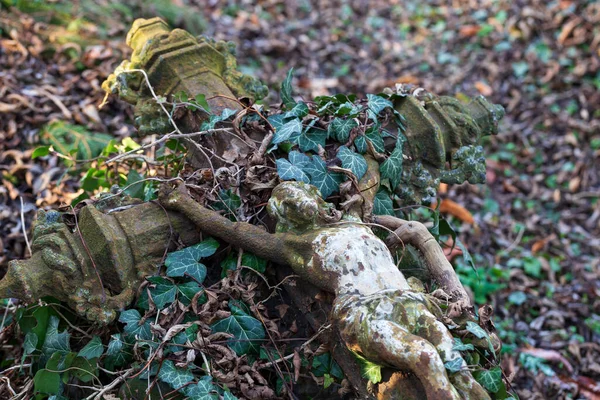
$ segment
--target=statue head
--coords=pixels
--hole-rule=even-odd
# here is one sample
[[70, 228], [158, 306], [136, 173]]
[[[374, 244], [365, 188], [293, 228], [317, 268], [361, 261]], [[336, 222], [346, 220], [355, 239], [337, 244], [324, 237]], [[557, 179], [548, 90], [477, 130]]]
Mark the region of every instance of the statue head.
[[290, 231], [301, 232], [314, 228], [328, 222], [340, 219], [340, 214], [333, 205], [325, 202], [322, 198], [319, 191], [316, 187], [303, 182], [288, 181], [280, 184], [274, 188], [268, 204], [268, 211], [271, 216], [277, 219], [277, 231], [282, 232]]

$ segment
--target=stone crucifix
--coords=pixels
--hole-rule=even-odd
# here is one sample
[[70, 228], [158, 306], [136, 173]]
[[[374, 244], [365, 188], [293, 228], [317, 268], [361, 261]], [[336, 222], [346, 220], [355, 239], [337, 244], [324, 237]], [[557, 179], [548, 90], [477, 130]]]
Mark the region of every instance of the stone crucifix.
[[[256, 226], [247, 223], [233, 222], [202, 206], [189, 196], [183, 184], [171, 191], [163, 186], [159, 198], [166, 208], [182, 213], [205, 233], [215, 236], [255, 254], [279, 264], [287, 264], [301, 277], [321, 289], [336, 294], [331, 316], [348, 348], [375, 363], [414, 373], [422, 384], [428, 399], [489, 399], [489, 395], [472, 376], [459, 352], [453, 349], [453, 337], [440, 319], [440, 311], [429, 295], [412, 289], [402, 272], [395, 265], [389, 249], [361, 220], [350, 215], [342, 216], [333, 205], [324, 202], [316, 188], [301, 182], [283, 182], [274, 189], [267, 210], [277, 221], [276, 233], [271, 234]], [[432, 273], [446, 283], [446, 291], [457, 298], [465, 310], [470, 304], [460, 283], [449, 278], [448, 271], [438, 267]], [[428, 249], [433, 242], [419, 239], [418, 223], [409, 223], [399, 228], [399, 234], [418, 239], [417, 247], [426, 253], [426, 257], [438, 257]], [[461, 371], [448, 373], [444, 364], [460, 359]], [[396, 218], [380, 217], [380, 221], [392, 226], [398, 223]]]

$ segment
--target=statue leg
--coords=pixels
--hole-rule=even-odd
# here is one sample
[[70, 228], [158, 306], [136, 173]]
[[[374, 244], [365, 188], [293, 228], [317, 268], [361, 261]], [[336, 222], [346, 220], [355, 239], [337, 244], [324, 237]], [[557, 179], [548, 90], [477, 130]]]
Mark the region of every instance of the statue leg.
[[361, 335], [365, 340], [359, 340], [359, 345], [364, 355], [371, 361], [383, 363], [401, 370], [410, 371], [415, 374], [422, 384], [429, 400], [457, 400], [462, 398], [449, 380], [444, 364], [436, 348], [429, 342], [423, 338], [409, 333], [405, 328], [394, 322], [383, 320], [370, 320], [368, 324], [368, 330], [367, 335]]
[[[454, 341], [452, 336], [444, 324], [441, 322], [423, 306], [423, 310], [417, 321], [417, 326], [420, 328], [414, 333], [424, 338], [435, 347], [437, 352], [440, 356], [443, 363], [449, 362], [461, 357], [458, 351], [453, 350]], [[462, 364], [462, 370], [455, 373], [450, 373], [449, 378], [453, 385], [458, 391], [463, 399], [472, 399], [483, 400], [490, 399], [489, 395], [485, 389], [476, 381], [468, 369], [466, 364], [463, 359]]]

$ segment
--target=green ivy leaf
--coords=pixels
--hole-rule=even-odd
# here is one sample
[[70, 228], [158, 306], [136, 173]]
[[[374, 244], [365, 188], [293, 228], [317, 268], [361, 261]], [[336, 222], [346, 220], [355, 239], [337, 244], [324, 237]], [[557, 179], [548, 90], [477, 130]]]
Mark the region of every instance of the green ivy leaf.
[[198, 283], [202, 283], [206, 276], [206, 268], [203, 264], [199, 263], [199, 259], [208, 257], [214, 254], [219, 246], [218, 242], [214, 238], [209, 238], [195, 245], [187, 247], [176, 252], [169, 253], [165, 261], [165, 265], [167, 268], [167, 276], [172, 277], [181, 277], [187, 274], [195, 279]]
[[101, 340], [98, 336], [94, 336], [78, 353], [78, 356], [87, 359], [99, 358], [104, 352], [104, 347]]
[[122, 339], [122, 334], [113, 334], [107, 348], [106, 356], [103, 361], [106, 368], [114, 371], [115, 368], [125, 365], [128, 361], [129, 355], [125, 350], [124, 352], [125, 344]]
[[450, 361], [444, 363], [445, 368], [449, 371], [453, 373], [460, 371], [462, 368], [464, 361], [461, 357], [456, 357], [456, 358]]
[[467, 331], [471, 332], [476, 337], [481, 339], [485, 338], [487, 341], [489, 350], [491, 355], [495, 357], [495, 354], [493, 346], [491, 339], [486, 331], [473, 321], [468, 321], [466, 327]]
[[[196, 339], [199, 326], [194, 324], [184, 330], [180, 332], [172, 339], [172, 343], [181, 345], [185, 344], [189, 341], [191, 343]], [[180, 346], [169, 346], [172, 350], [174, 352], [186, 350], [186, 349]]]
[[345, 146], [340, 146], [337, 153], [337, 157], [342, 161], [343, 168], [350, 169], [359, 181], [367, 171], [367, 163], [365, 159], [362, 155], [356, 153], [349, 149]]
[[359, 125], [354, 119], [348, 119], [336, 118], [329, 124], [327, 133], [329, 138], [332, 138], [337, 141], [341, 143], [345, 143], [349, 140], [350, 131]]
[[125, 193], [133, 198], [144, 199], [144, 182], [135, 183], [141, 181], [145, 178], [134, 169], [130, 169], [127, 176], [126, 186], [129, 186], [124, 191]]
[[340, 367], [334, 359], [332, 358], [330, 353], [324, 353], [314, 358], [312, 364], [311, 372], [317, 377], [322, 377], [326, 375], [329, 375], [339, 379], [343, 379], [344, 375]]
[[124, 333], [132, 337], [138, 336], [137, 337], [142, 340], [150, 340], [152, 336], [150, 328], [150, 324], [148, 320], [144, 321], [140, 326], [141, 316], [137, 309], [133, 309], [122, 311], [118, 321], [127, 325], [124, 328]]
[[33, 332], [29, 332], [25, 335], [23, 347], [24, 351], [24, 356], [32, 353], [36, 350], [38, 341], [38, 339], [37, 335]]
[[508, 302], [512, 304], [519, 305], [524, 304], [527, 300], [527, 294], [522, 291], [516, 291], [511, 293], [508, 297]]
[[325, 147], [326, 140], [327, 136], [327, 131], [321, 129], [315, 128], [310, 128], [308, 129], [304, 129], [298, 139], [298, 144], [299, 148], [303, 151], [314, 151], [316, 154], [319, 150], [319, 146], [323, 148]]
[[232, 252], [228, 254], [226, 258], [222, 260], [220, 264], [221, 268], [221, 277], [223, 278], [227, 276], [228, 271], [233, 271], [237, 269], [237, 254]]
[[373, 208], [373, 214], [378, 215], [390, 215], [394, 216], [395, 215], [393, 206], [393, 202], [390, 193], [385, 188], [381, 187], [377, 193], [374, 199]]
[[341, 104], [340, 104], [335, 112], [336, 115], [341, 116], [342, 116], [350, 114], [354, 106], [354, 104], [350, 102], [345, 102]]
[[302, 132], [302, 122], [296, 118], [284, 123], [279, 129], [277, 129], [272, 140], [271, 144], [275, 145], [285, 141], [295, 142], [299, 137]]
[[221, 122], [226, 121], [236, 114], [237, 114], [237, 110], [229, 109], [227, 108], [222, 111], [220, 115], [216, 115], [212, 114], [208, 121], [202, 123], [201, 130], [206, 131], [215, 129], [216, 124]]
[[61, 382], [59, 373], [50, 371], [46, 369], [41, 369], [37, 371], [34, 377], [34, 388], [36, 392], [48, 394], [59, 394]]
[[385, 147], [383, 138], [381, 134], [378, 129], [371, 129], [366, 132], [365, 135], [360, 135], [355, 138], [354, 144], [358, 152], [362, 154], [366, 153], [367, 149], [367, 139], [371, 142], [375, 150], [380, 153], [385, 153]]
[[263, 273], [265, 272], [267, 264], [267, 260], [266, 260], [251, 253], [244, 253], [242, 256], [242, 265], [249, 267], [256, 271]]
[[229, 307], [231, 311], [230, 316], [217, 322], [211, 326], [213, 332], [224, 332], [232, 334], [233, 338], [228, 341], [229, 347], [239, 355], [246, 354], [250, 352], [258, 352], [260, 344], [253, 341], [265, 338], [265, 332], [263, 326], [259, 321], [246, 313], [242, 308], [238, 307], [234, 301], [229, 301]]
[[458, 237], [454, 237], [455, 243], [460, 249], [462, 252], [462, 256], [464, 261], [468, 266], [474, 270], [476, 269], [472, 258], [467, 248], [466, 247]]
[[169, 280], [159, 276], [146, 278], [156, 286], [150, 289], [150, 293], [155, 304], [158, 309], [163, 309], [166, 305], [171, 303], [175, 301], [176, 296], [177, 292], [177, 287], [173, 282]]
[[296, 103], [292, 96], [292, 88], [293, 68], [290, 68], [281, 86], [280, 96], [283, 103], [287, 109], [293, 109]]
[[43, 344], [47, 333], [50, 316], [55, 315], [56, 312], [49, 306], [38, 306], [31, 309], [19, 309], [24, 311], [23, 312], [18, 319], [19, 321], [19, 326], [25, 334], [32, 332], [38, 339], [35, 341], [37, 349], [41, 350]]
[[545, 364], [545, 360], [523, 352], [519, 354], [519, 363], [523, 365], [524, 368], [536, 374], [538, 373], [538, 370], [548, 376], [554, 376], [556, 375], [553, 369], [549, 366]]
[[453, 242], [452, 249], [453, 249], [456, 244], [457, 233], [456, 232], [448, 222], [445, 218], [440, 218], [442, 219], [439, 219], [438, 227], [438, 231], [439, 235], [449, 235], [452, 239], [452, 244]]
[[471, 351], [475, 350], [474, 346], [471, 344], [467, 344], [463, 343], [461, 339], [457, 338], [454, 338], [454, 342], [452, 350], [459, 351]]
[[31, 158], [33, 159], [37, 159], [35, 158], [46, 156], [49, 154], [50, 150], [50, 146], [39, 146], [41, 147], [37, 147], [32, 153]]
[[502, 377], [502, 373], [500, 367], [496, 367], [490, 370], [476, 371], [474, 374], [476, 381], [480, 383], [484, 388], [493, 393], [497, 393], [501, 388], [503, 384]]
[[342, 181], [342, 177], [341, 174], [329, 172], [325, 163], [318, 155], [314, 155], [311, 162], [303, 169], [310, 175], [310, 183], [319, 189], [323, 198], [325, 199], [333, 193], [339, 191], [339, 185]]
[[224, 400], [238, 400], [238, 398], [233, 395], [229, 392], [225, 392], [224, 395]]
[[228, 218], [235, 222], [237, 211], [241, 205], [241, 198], [237, 194], [233, 193], [231, 189], [221, 190], [218, 195], [219, 200], [212, 205], [215, 210], [220, 210], [225, 211], [225, 216], [230, 217]]
[[165, 360], [162, 364], [157, 376], [162, 381], [170, 385], [174, 389], [179, 389], [183, 387], [194, 379], [194, 375], [190, 370], [176, 367], [172, 360]]
[[[178, 284], [177, 287], [178, 293], [181, 295], [177, 297], [179, 301], [186, 306], [190, 304], [196, 294], [197, 293], [204, 290], [194, 281], [189, 281], [187, 282]], [[198, 303], [201, 304], [203, 303], [202, 298], [202, 294], [198, 299]]]
[[98, 373], [98, 367], [97, 360], [91, 360], [81, 357], [76, 357], [73, 361], [70, 366], [72, 369], [68, 371], [65, 375], [72, 376], [77, 378], [83, 382], [90, 382], [97, 377]]
[[204, 94], [197, 94], [195, 97], [195, 103], [202, 107], [207, 113], [210, 113], [210, 107], [208, 103]]
[[296, 117], [301, 119], [308, 115], [309, 113], [309, 109], [305, 102], [300, 101], [294, 105], [292, 109], [284, 114], [285, 119], [286, 118], [291, 117]]
[[374, 363], [357, 354], [358, 353], [353, 353], [357, 360], [361, 368], [362, 376], [367, 379], [371, 382], [375, 384], [379, 383], [382, 379], [381, 370], [381, 366]]
[[393, 109], [393, 103], [389, 100], [380, 96], [372, 94], [367, 94], [367, 106], [375, 115], [379, 115], [380, 112], [389, 107]]
[[284, 124], [290, 120], [290, 118], [286, 118], [285, 119], [284, 114], [276, 114], [269, 116], [267, 119], [275, 131], [279, 130]]
[[279, 176], [283, 180], [293, 180], [302, 181], [306, 183], [310, 182], [309, 178], [303, 170], [310, 162], [310, 158], [304, 154], [294, 150], [288, 154], [289, 161], [282, 159], [277, 159], [276, 162]]
[[380, 165], [381, 179], [389, 179], [391, 184], [394, 189], [399, 185], [402, 177], [403, 155], [402, 147], [396, 146], [396, 147], [390, 156]]
[[70, 154], [76, 155], [76, 159], [81, 160], [91, 159], [100, 155], [113, 136], [106, 134], [95, 132], [91, 132], [82, 126], [66, 123], [62, 121], [53, 121], [46, 126], [42, 131], [40, 136], [43, 142], [49, 144], [58, 152], [65, 155]]
[[58, 332], [59, 318], [55, 316], [51, 316], [50, 318], [46, 335], [42, 349], [43, 354], [47, 357], [50, 357], [52, 354], [57, 353], [65, 354], [70, 352], [70, 347], [69, 343], [70, 335], [66, 330], [61, 333]]
[[301, 168], [282, 158], [276, 160], [277, 172], [281, 180], [294, 180], [309, 183], [310, 181], [308, 177]]
[[346, 115], [352, 117], [356, 116], [357, 115], [361, 112], [363, 108], [361, 105], [357, 105], [349, 101], [347, 101], [339, 105], [339, 106], [335, 112], [335, 115], [339, 116], [343, 116]]
[[468, 321], [466, 327], [467, 331], [471, 332], [472, 334], [478, 338], [485, 338], [489, 337], [486, 331], [482, 328], [476, 323], [472, 321]]
[[[219, 396], [216, 387], [213, 385], [211, 376], [202, 376], [199, 380], [195, 385], [189, 385], [183, 390], [184, 394], [192, 400], [218, 400]], [[225, 391], [225, 399], [227, 399], [227, 393], [230, 393]], [[230, 398], [236, 399], [232, 395]]]
[[336, 381], [328, 374], [325, 374], [324, 376], [324, 380], [323, 387], [326, 389], [333, 383]]
[[[261, 273], [264, 273], [266, 269], [267, 261], [251, 253], [243, 253], [241, 261], [241, 265], [251, 268]], [[221, 268], [222, 270], [221, 277], [227, 276], [227, 271], [233, 271], [237, 269], [238, 257], [238, 253], [231, 252], [221, 263]]]

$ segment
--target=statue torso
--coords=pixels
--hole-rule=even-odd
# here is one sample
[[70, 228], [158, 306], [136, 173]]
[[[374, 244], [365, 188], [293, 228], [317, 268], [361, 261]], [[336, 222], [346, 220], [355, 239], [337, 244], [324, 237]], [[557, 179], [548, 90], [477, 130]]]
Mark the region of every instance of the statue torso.
[[307, 259], [305, 266], [306, 271], [312, 283], [324, 289], [340, 294], [356, 294], [367, 295], [376, 293], [383, 290], [398, 289], [410, 289], [407, 281], [394, 263], [389, 250], [385, 245], [368, 227], [350, 222], [325, 228], [321, 228], [312, 241], [312, 257]]

